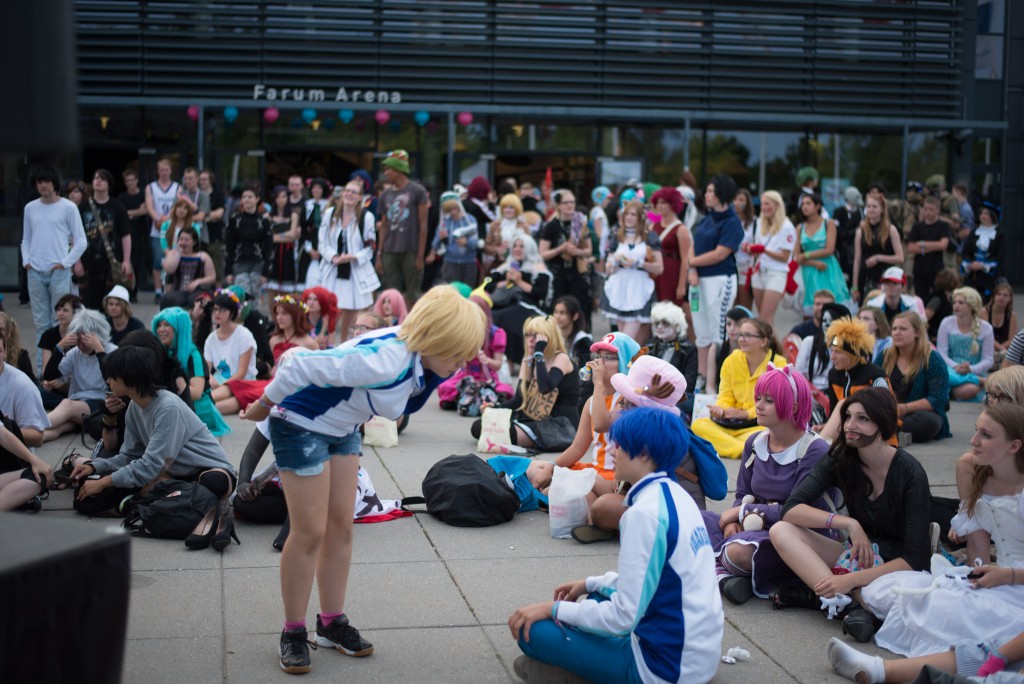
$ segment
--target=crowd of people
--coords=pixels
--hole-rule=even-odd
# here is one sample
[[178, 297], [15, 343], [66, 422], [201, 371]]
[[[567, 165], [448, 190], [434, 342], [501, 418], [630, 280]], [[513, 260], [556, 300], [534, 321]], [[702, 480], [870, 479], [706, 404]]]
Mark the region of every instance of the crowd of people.
[[[621, 539], [618, 571], [557, 587], [552, 601], [518, 608], [508, 622], [524, 653], [514, 667], [527, 681], [576, 676], [595, 681], [707, 681], [721, 655], [722, 603], [766, 599], [776, 608], [804, 607], [840, 614], [844, 632], [920, 660], [873, 660], [837, 640], [828, 652], [836, 671], [857, 681], [891, 681], [928, 664], [970, 675], [1020, 660], [1022, 591], [1008, 586], [1024, 581], [1024, 368], [1024, 339], [1001, 267], [1005, 247], [998, 206], [986, 201], [972, 209], [962, 186], [947, 194], [942, 177], [908, 185], [905, 198], [888, 199], [882, 185], [846, 189], [844, 206], [825, 211], [813, 169], [802, 169], [791, 202], [772, 189], [755, 198], [724, 174], [700, 184], [687, 172], [677, 188], [637, 182], [593, 189], [587, 211], [571, 190], [478, 179], [439, 194], [436, 202], [410, 175], [408, 154], [396, 149], [383, 160], [381, 182], [358, 170], [344, 184], [296, 175], [267, 193], [251, 181], [228, 203], [211, 172], [157, 163], [157, 179], [141, 189], [134, 169], [123, 172], [126, 194], [113, 199], [114, 174], [99, 168], [90, 184], [61, 182], [54, 168], [38, 167], [31, 178], [39, 197], [26, 207], [22, 259], [29, 285], [37, 351], [34, 364], [11, 317], [0, 318], [0, 510], [38, 510], [49, 486], [75, 486], [75, 509], [87, 515], [124, 513], [125, 503], [164, 478], [190, 482], [210, 493], [210, 505], [184, 545], [223, 552], [237, 536], [234, 519], [279, 523], [284, 621], [279, 665], [290, 674], [310, 671], [305, 617], [315, 576], [320, 600], [315, 643], [358, 657], [374, 652], [344, 612], [363, 425], [376, 416], [403, 424], [437, 392], [440, 408], [479, 418], [465, 432], [478, 438], [488, 409], [512, 409], [506, 442], [514, 448], [555, 454], [554, 467], [596, 471], [586, 522], [571, 531], [581, 544]], [[949, 436], [949, 401], [984, 402], [970, 451], [957, 463], [959, 513], [931, 497], [926, 474], [907, 447]], [[90, 456], [71, 455], [56, 469], [34, 456], [33, 447], [80, 429], [98, 440]], [[230, 431], [225, 414], [258, 422], [237, 471], [217, 439]], [[735, 501], [722, 515], [706, 511], [706, 498], [725, 498], [723, 458], [740, 459]], [[971, 576], [935, 565], [941, 534], [950, 548], [965, 548]], [[936, 624], [944, 601], [975, 615], [998, 612], [1005, 620]], [[147, 326], [132, 313], [148, 276], [160, 311]], [[805, 320], [784, 336], [773, 326], [781, 306], [797, 308]], [[546, 497], [554, 466], [531, 471], [531, 487]], [[274, 468], [254, 472], [266, 447], [273, 446]], [[597, 337], [600, 315], [613, 331]]]

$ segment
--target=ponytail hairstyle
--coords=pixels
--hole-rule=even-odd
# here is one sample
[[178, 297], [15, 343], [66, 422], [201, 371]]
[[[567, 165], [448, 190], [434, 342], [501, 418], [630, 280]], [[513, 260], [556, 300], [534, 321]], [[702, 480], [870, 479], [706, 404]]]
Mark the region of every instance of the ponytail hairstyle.
[[[1021, 443], [1015, 454], [1015, 463], [1018, 473], [1024, 473], [1024, 408], [1016, 404], [1000, 403], [986, 406], [982, 413], [991, 418], [1001, 426], [1010, 442], [1017, 441]], [[974, 465], [968, 492], [962, 503], [962, 507], [970, 517], [974, 515], [976, 505], [982, 494], [985, 485], [994, 472], [991, 466], [983, 465]]]
[[774, 355], [778, 355], [785, 356], [782, 348], [775, 336], [773, 328], [771, 324], [760, 319], [751, 317], [741, 322], [741, 324], [749, 324], [754, 326], [758, 331], [769, 343], [766, 352], [768, 360], [771, 361]]
[[982, 308], [982, 298], [979, 292], [975, 289], [971, 287], [961, 287], [953, 291], [953, 298], [960, 296], [970, 308], [972, 313], [972, 325], [971, 329], [972, 343], [970, 350], [970, 354], [976, 354], [979, 349], [980, 321], [979, 314]]

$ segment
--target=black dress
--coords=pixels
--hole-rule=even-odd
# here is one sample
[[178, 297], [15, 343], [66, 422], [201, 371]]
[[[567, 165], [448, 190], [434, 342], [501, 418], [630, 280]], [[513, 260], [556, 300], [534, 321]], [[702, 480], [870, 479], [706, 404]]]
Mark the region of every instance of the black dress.
[[[507, 338], [506, 355], [513, 363], [518, 364], [522, 362], [524, 351], [523, 326], [528, 318], [546, 315], [546, 306], [549, 301], [551, 276], [548, 272], [531, 273], [522, 271], [522, 280], [533, 287], [530, 293], [517, 289], [519, 300], [515, 302], [493, 310], [493, 319], [495, 324], [505, 331]], [[492, 282], [485, 288], [493, 294], [498, 288], [505, 288], [505, 272], [493, 271], [490, 276]]]

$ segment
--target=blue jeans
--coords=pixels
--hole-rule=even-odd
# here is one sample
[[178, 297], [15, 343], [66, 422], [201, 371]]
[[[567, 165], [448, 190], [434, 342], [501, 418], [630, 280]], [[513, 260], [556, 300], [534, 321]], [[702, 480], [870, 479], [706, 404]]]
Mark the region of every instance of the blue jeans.
[[[42, 333], [56, 325], [55, 308], [56, 302], [71, 291], [71, 271], [67, 269], [59, 269], [48, 271], [40, 271], [33, 268], [27, 272], [27, 282], [28, 290], [35, 329], [35, 337], [37, 346]], [[41, 350], [37, 349], [36, 367], [41, 366]], [[40, 376], [44, 369], [40, 368]]]
[[279, 470], [289, 470], [300, 476], [313, 476], [321, 474], [324, 470], [324, 464], [334, 456], [361, 456], [361, 436], [358, 430], [342, 437], [335, 437], [311, 431], [289, 423], [283, 419], [271, 418], [269, 422], [269, 430], [275, 458], [275, 462]]
[[550, 619], [536, 622], [531, 626], [529, 643], [519, 640], [518, 646], [528, 657], [571, 671], [596, 684], [641, 684], [631, 645], [631, 635], [621, 636], [603, 636], [581, 631], [569, 626], [560, 626]]

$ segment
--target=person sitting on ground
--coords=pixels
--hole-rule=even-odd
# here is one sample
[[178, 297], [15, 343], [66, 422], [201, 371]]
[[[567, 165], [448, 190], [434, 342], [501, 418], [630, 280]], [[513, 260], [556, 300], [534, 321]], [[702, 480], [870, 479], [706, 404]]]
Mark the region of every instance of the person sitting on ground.
[[826, 332], [826, 340], [830, 352], [832, 367], [828, 376], [829, 384], [826, 393], [830, 408], [830, 417], [824, 425], [815, 425], [813, 429], [832, 442], [841, 428], [839, 421], [839, 409], [845, 399], [866, 387], [884, 388], [891, 392], [891, 385], [883, 370], [872, 362], [871, 356], [874, 346], [874, 338], [868, 333], [866, 325], [858, 319], [842, 318], [833, 322]]
[[192, 323], [192, 336], [194, 344], [199, 348], [203, 347], [206, 339], [213, 330], [212, 313], [212, 306], [213, 294], [208, 292], [198, 292], [191, 307], [188, 309]]
[[408, 311], [404, 297], [400, 291], [396, 289], [388, 289], [381, 292], [374, 304], [373, 308], [374, 312], [386, 320], [389, 326], [401, 325], [408, 314]]
[[680, 372], [686, 380], [688, 387], [694, 387], [697, 379], [698, 369], [696, 348], [687, 338], [688, 331], [684, 309], [668, 301], [662, 301], [652, 306], [651, 317], [653, 337], [643, 345], [649, 349], [648, 354], [668, 362]]
[[764, 429], [756, 421], [754, 387], [769, 363], [778, 366], [786, 365], [786, 360], [782, 355], [771, 325], [758, 319], [749, 318], [742, 323], [737, 337], [739, 346], [723, 363], [718, 398], [710, 408], [710, 417], [701, 417], [692, 422], [693, 433], [712, 443], [721, 458], [739, 458], [749, 435]]
[[712, 344], [709, 352], [713, 357], [713, 361], [708, 362], [708, 374], [706, 379], [698, 375], [694, 393], [714, 393], [718, 391], [723, 364], [730, 354], [739, 348], [738, 336], [741, 324], [748, 319], [756, 318], [752, 312], [744, 306], [735, 306], [727, 312], [725, 318], [725, 339]]
[[[275, 321], [275, 328], [270, 339], [275, 365], [279, 362], [282, 355], [289, 350], [297, 347], [312, 350], [320, 348], [311, 334], [306, 316], [305, 304], [297, 300], [289, 294], [275, 296], [272, 310]], [[226, 414], [234, 414], [258, 399], [270, 380], [233, 377], [214, 390], [212, 395], [220, 412]], [[273, 376], [273, 367], [270, 375]]]
[[929, 338], [933, 345], [937, 338], [939, 325], [946, 317], [953, 315], [952, 300], [952, 293], [961, 286], [961, 278], [954, 269], [948, 268], [941, 270], [935, 278], [929, 301], [925, 303], [925, 311], [928, 324]]
[[[0, 361], [0, 413], [20, 428], [20, 440], [29, 447], [37, 447], [42, 444], [44, 431], [50, 427], [50, 422], [42, 402], [40, 394], [34, 382], [24, 373], [16, 367], [5, 361]], [[0, 359], [5, 358], [7, 346], [6, 332], [0, 327]]]
[[27, 350], [21, 346], [19, 327], [16, 321], [8, 314], [0, 309], [0, 329], [8, 342], [5, 354], [2, 358], [3, 362], [15, 367], [29, 377], [33, 383], [37, 382], [33, 367], [31, 358]]
[[[124, 441], [117, 455], [103, 459], [79, 459], [74, 465], [72, 481], [81, 482], [75, 500], [75, 508], [79, 513], [92, 516], [120, 512], [120, 502], [165, 476], [175, 479], [196, 482], [223, 500], [234, 490], [235, 471], [221, 446], [198, 417], [174, 392], [156, 388], [152, 369], [161, 363], [155, 352], [147, 348], [127, 346], [109, 354], [104, 365], [113, 395], [129, 399]], [[220, 552], [230, 541], [226, 535], [235, 536], [232, 520], [219, 514], [216, 506], [206, 514], [186, 541], [188, 548], [205, 548], [212, 544]], [[224, 539], [221, 547], [215, 537]], [[90, 475], [100, 475], [99, 479], [90, 479]]]
[[[58, 349], [58, 345], [67, 334], [67, 329], [73, 317], [83, 306], [81, 301], [76, 295], [68, 294], [61, 297], [57, 302], [54, 308], [56, 316], [57, 325], [44, 331], [37, 346], [41, 352], [42, 362], [40, 369], [40, 376], [48, 365], [51, 356], [55, 351], [59, 353], [63, 350]], [[52, 404], [46, 406], [47, 410], [52, 410], [63, 397], [58, 397]], [[48, 392], [44, 390], [44, 405], [47, 404]]]
[[[552, 276], [540, 255], [535, 241], [527, 235], [519, 235], [514, 238], [508, 260], [489, 274], [490, 283], [485, 286], [492, 299], [494, 323], [506, 331], [507, 339], [506, 353], [510, 372], [516, 373], [524, 358], [524, 341], [521, 335], [525, 321], [533, 316], [543, 315], [548, 311], [553, 291], [551, 287]], [[580, 301], [583, 318], [586, 322], [586, 305]]]
[[[932, 653], [953, 643], [980, 635], [1002, 637], [1024, 631], [1024, 592], [1017, 583], [1024, 584], [1024, 434], [1024, 407], [1000, 403], [986, 406], [978, 418], [971, 443], [974, 453], [970, 487], [962, 495], [961, 511], [952, 519], [952, 526], [967, 542], [967, 556], [971, 561], [970, 585], [949, 582], [933, 563], [933, 573], [903, 572], [863, 587], [861, 600], [883, 623], [876, 636], [877, 645], [902, 655], [917, 656]], [[998, 565], [990, 562], [990, 547], [994, 544]], [[898, 595], [897, 589], [911, 593]]]
[[994, 286], [991, 301], [982, 310], [980, 315], [981, 319], [987, 321], [993, 326], [994, 342], [994, 368], [1000, 367], [1007, 351], [1018, 330], [1018, 321], [1013, 302], [1013, 291], [1009, 283], [1002, 281]]
[[[820, 324], [813, 335], [803, 339], [794, 365], [797, 371], [812, 384], [815, 389], [826, 392], [829, 385], [828, 376], [832, 368], [831, 353], [826, 337], [826, 332], [833, 322], [841, 319], [850, 317], [850, 313], [845, 305], [833, 303], [827, 303], [820, 310]], [[824, 412], [820, 414], [822, 423], [827, 417], [830, 407], [822, 407]], [[818, 409], [813, 412], [818, 415]]]
[[187, 379], [188, 395], [197, 414], [214, 436], [219, 437], [230, 433], [231, 429], [220, 414], [211, 396], [208, 370], [200, 352], [192, 340], [189, 314], [185, 310], [178, 307], [169, 307], [158, 313], [152, 321], [153, 330], [166, 350], [166, 354], [177, 361], [183, 370]]
[[[610, 381], [614, 373], [627, 371], [631, 362], [640, 350], [639, 345], [624, 332], [608, 333], [601, 341], [591, 345], [592, 359], [587, 363], [591, 376], [592, 395], [584, 402], [574, 440], [555, 460], [556, 466], [575, 469], [594, 468], [600, 477], [609, 482], [614, 479], [614, 463], [611, 457], [611, 449], [607, 441], [607, 434], [612, 421], [612, 414], [616, 412], [618, 397]], [[598, 491], [598, 495], [606, 492]]]
[[[562, 337], [553, 318], [538, 316], [527, 320], [523, 327], [527, 356], [520, 368], [519, 379], [514, 396], [509, 400], [499, 403], [497, 407], [514, 409], [509, 438], [512, 444], [541, 451], [560, 451], [566, 449], [573, 441], [580, 418], [578, 409], [579, 379], [565, 350]], [[481, 430], [481, 420], [477, 419], [471, 429], [472, 436], [478, 440]]]
[[857, 312], [857, 318], [863, 322], [867, 327], [868, 331], [875, 339], [875, 344], [871, 358], [876, 358], [883, 352], [890, 347], [892, 343], [890, 323], [881, 310], [876, 307], [864, 306]]
[[[861, 653], [836, 637], [829, 639], [828, 656], [834, 671], [844, 677], [859, 684], [883, 684], [887, 682], [991, 681], [996, 682], [1019, 681], [1019, 675], [1008, 674], [1009, 679], [997, 679], [988, 677], [1002, 672], [1019, 673], [1024, 666], [1024, 631], [1011, 639], [1002, 638], [988, 639], [973, 638], [959, 641], [951, 646], [926, 655], [908, 658], [886, 659]], [[953, 679], [941, 678], [943, 672], [958, 675]]]
[[882, 276], [881, 283], [882, 294], [868, 298], [864, 305], [880, 308], [886, 316], [890, 323], [897, 313], [909, 310], [916, 311], [921, 317], [926, 317], [925, 307], [920, 297], [905, 294], [906, 278], [903, 269], [897, 266], [892, 266], [885, 270]]
[[829, 290], [819, 290], [813, 294], [812, 314], [811, 318], [806, 319], [796, 326], [790, 331], [790, 335], [795, 335], [801, 339], [814, 335], [815, 332], [821, 328], [821, 315], [822, 307], [828, 303], [835, 303], [835, 295]]
[[981, 319], [982, 301], [980, 294], [971, 287], [963, 287], [953, 291], [953, 314], [942, 321], [939, 328], [936, 346], [947, 366], [953, 399], [965, 401], [975, 400], [983, 388], [988, 371], [992, 368], [994, 357], [994, 332], [991, 324]]
[[164, 269], [166, 273], [165, 294], [161, 301], [161, 308], [172, 306], [186, 308], [198, 290], [212, 290], [216, 283], [216, 269], [211, 256], [201, 248], [198, 231], [189, 226], [180, 229], [174, 248], [168, 251], [164, 259]]
[[145, 326], [142, 321], [134, 317], [130, 303], [130, 296], [127, 289], [121, 285], [115, 285], [103, 300], [103, 307], [111, 330], [110, 337], [112, 344], [119, 346], [126, 335], [137, 330], [144, 330]]
[[106, 385], [102, 372], [102, 362], [106, 355], [118, 348], [109, 341], [110, 327], [104, 316], [97, 311], [83, 309], [76, 314], [69, 325], [69, 333], [60, 343], [63, 354], [54, 354], [44, 373], [44, 388], [52, 390], [62, 385], [69, 385], [68, 398], [63, 400], [47, 415], [52, 426], [44, 432], [43, 442], [51, 441], [66, 433], [81, 428], [86, 417], [101, 410], [106, 393]]
[[[809, 430], [812, 400], [810, 385], [791, 365], [780, 368], [769, 366], [755, 384], [757, 422], [765, 430], [747, 438], [736, 483], [736, 495], [732, 507], [720, 514], [704, 510], [703, 515], [717, 559], [716, 569], [720, 591], [732, 604], [743, 604], [754, 595], [767, 599], [773, 587], [784, 581], [792, 581], [792, 574], [781, 561], [769, 538], [769, 529], [781, 520], [782, 502], [786, 500], [828, 451], [828, 443]], [[831, 513], [834, 509], [836, 492], [832, 491], [814, 503], [815, 507]]]
[[324, 288], [318, 286], [305, 289], [302, 294], [302, 300], [307, 306], [307, 318], [309, 322], [310, 332], [316, 339], [320, 349], [326, 349], [334, 346], [336, 328], [340, 313], [337, 304], [337, 296]]
[[952, 436], [946, 412], [949, 394], [949, 380], [945, 364], [940, 354], [932, 349], [927, 338], [927, 329], [923, 321], [916, 313], [907, 311], [897, 315], [893, 320], [892, 336], [893, 345], [884, 352], [875, 356], [875, 364], [881, 367], [888, 377], [897, 401], [898, 417], [902, 420], [901, 430], [910, 433], [913, 443], [923, 443]]
[[[841, 594], [855, 599], [842, 621], [843, 631], [862, 642], [869, 640], [877, 628], [877, 619], [859, 603], [859, 589], [885, 574], [902, 570], [923, 570], [929, 560], [929, 488], [927, 475], [919, 462], [905, 450], [889, 445], [897, 430], [895, 399], [887, 388], [869, 387], [851, 395], [838, 410], [842, 427], [825, 458], [820, 459], [811, 473], [794, 490], [783, 506], [782, 520], [769, 529], [769, 538], [781, 558], [800, 578], [804, 586], [784, 585], [773, 590], [771, 598], [776, 608], [795, 607], [820, 608], [820, 599], [829, 599]], [[846, 516], [812, 507], [829, 488], [838, 488], [850, 512]], [[840, 530], [849, 534], [845, 544], [838, 540]], [[823, 538], [819, 531], [826, 530], [831, 537]], [[836, 568], [850, 572], [834, 574]]]
[[506, 338], [505, 331], [493, 324], [490, 305], [485, 299], [477, 295], [473, 295], [469, 298], [483, 310], [487, 318], [487, 330], [483, 346], [475, 359], [471, 361], [438, 387], [438, 397], [442, 410], [456, 410], [460, 395], [460, 389], [465, 378], [470, 377], [475, 384], [493, 383], [494, 389], [500, 401], [508, 400], [514, 393], [513, 388], [499, 380], [499, 373], [504, 361]]
[[251, 332], [237, 321], [240, 304], [239, 297], [229, 290], [219, 290], [213, 301], [213, 322], [217, 328], [205, 339], [203, 356], [211, 370], [212, 396], [221, 414], [235, 414], [240, 410], [230, 386], [230, 382], [236, 380], [256, 380], [256, 341]]
[[[47, 491], [52, 478], [52, 468], [34, 453], [22, 440], [16, 424], [12, 423], [13, 431], [8, 429], [0, 422], [0, 511], [12, 511], [24, 508], [32, 512], [38, 512], [41, 507], [40, 495]], [[0, 417], [6, 417], [3, 413]]]
[[[689, 447], [685, 424], [669, 412], [651, 408], [638, 408], [627, 412], [612, 425], [617, 479], [634, 483], [625, 501], [618, 571], [561, 585], [555, 589], [554, 600], [518, 608], [508, 620], [511, 633], [525, 654], [514, 662], [516, 675], [529, 681], [615, 681], [707, 682], [714, 676], [720, 656], [724, 618], [720, 598], [715, 590], [714, 561], [706, 530], [695, 505], [670, 476]], [[589, 594], [588, 600], [578, 603], [577, 599]]]
[[590, 347], [593, 342], [592, 336], [585, 328], [585, 321], [582, 316], [582, 307], [573, 295], [564, 295], [555, 301], [553, 309], [553, 316], [562, 335], [565, 346], [576, 368], [582, 368], [591, 358]]

